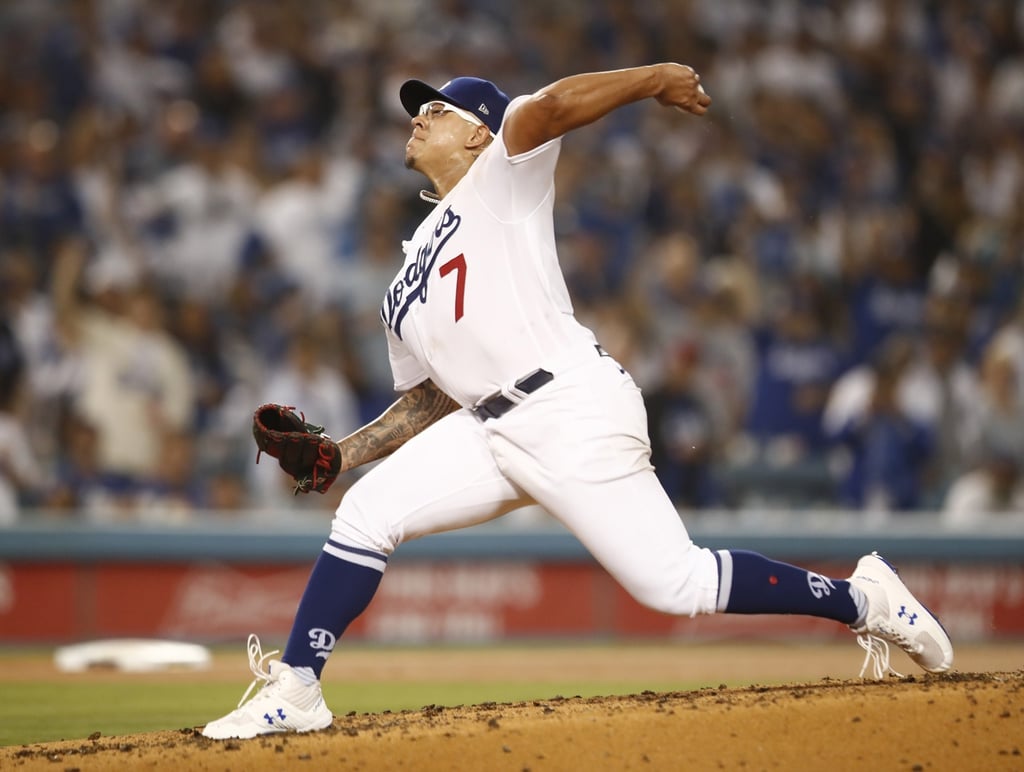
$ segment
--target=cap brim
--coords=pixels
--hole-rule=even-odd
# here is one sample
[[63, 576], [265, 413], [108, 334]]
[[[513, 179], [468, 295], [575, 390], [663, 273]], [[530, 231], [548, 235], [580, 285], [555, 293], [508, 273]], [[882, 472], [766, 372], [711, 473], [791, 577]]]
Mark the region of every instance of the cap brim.
[[464, 105], [454, 101], [436, 89], [419, 80], [413, 79], [405, 82], [400, 88], [400, 100], [403, 106], [411, 117], [418, 115], [421, 106], [429, 102], [439, 101], [446, 102], [460, 108], [467, 109]]

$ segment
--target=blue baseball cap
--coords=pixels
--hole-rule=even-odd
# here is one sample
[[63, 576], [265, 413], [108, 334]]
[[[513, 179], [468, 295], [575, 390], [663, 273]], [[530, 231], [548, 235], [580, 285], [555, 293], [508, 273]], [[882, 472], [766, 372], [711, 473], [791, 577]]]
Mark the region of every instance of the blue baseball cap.
[[510, 101], [509, 97], [490, 81], [473, 77], [457, 77], [444, 84], [440, 89], [436, 89], [421, 81], [413, 79], [405, 82], [400, 89], [400, 99], [403, 106], [412, 117], [416, 116], [423, 104], [436, 101], [446, 102], [470, 112], [480, 119], [494, 135], [498, 133], [505, 111]]

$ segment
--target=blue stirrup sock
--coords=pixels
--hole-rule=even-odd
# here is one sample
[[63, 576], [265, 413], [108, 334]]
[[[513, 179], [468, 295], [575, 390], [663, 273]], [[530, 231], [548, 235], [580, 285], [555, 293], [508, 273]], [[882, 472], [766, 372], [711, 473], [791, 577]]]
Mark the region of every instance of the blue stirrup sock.
[[722, 550], [714, 553], [718, 563], [719, 579], [718, 612], [741, 614], [799, 614], [832, 619], [848, 625], [861, 621], [866, 610], [866, 599], [862, 592], [845, 580], [834, 579], [788, 564], [772, 560], [757, 553], [743, 550]]
[[[319, 679], [326, 662], [336, 643], [351, 622], [365, 610], [375, 593], [383, 575], [382, 568], [366, 566], [336, 556], [325, 551], [320, 554], [313, 568], [297, 610], [282, 660], [296, 670], [301, 679], [308, 682]], [[386, 556], [380, 555], [379, 563], [386, 561]]]

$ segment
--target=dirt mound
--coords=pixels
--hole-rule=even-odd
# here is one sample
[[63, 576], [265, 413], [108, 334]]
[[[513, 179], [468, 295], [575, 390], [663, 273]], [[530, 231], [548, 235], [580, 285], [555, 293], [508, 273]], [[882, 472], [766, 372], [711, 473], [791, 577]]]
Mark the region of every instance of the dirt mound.
[[372, 771], [383, 770], [702, 770], [706, 769], [783, 770], [801, 769], [972, 770], [1024, 770], [1024, 671], [987, 673], [958, 673], [875, 682], [824, 680], [818, 683], [767, 687], [721, 688], [597, 698], [555, 696], [546, 700], [450, 707], [432, 705], [413, 712], [338, 715], [330, 729], [311, 735], [272, 736], [249, 741], [209, 741], [193, 727], [174, 731], [0, 748], [0, 768], [27, 770], [271, 770], [309, 767]]

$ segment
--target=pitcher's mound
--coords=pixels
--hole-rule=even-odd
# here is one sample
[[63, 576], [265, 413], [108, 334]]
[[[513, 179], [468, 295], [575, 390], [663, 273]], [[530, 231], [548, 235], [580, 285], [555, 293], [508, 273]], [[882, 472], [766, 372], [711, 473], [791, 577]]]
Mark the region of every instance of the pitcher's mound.
[[6, 769], [157, 770], [267, 770], [296, 769], [493, 771], [702, 770], [908, 770], [1024, 770], [1024, 671], [977, 674], [959, 673], [876, 682], [823, 680], [817, 683], [767, 687], [719, 688], [586, 699], [564, 695], [528, 702], [455, 706], [431, 705], [415, 711], [337, 716], [330, 729], [310, 735], [274, 735], [247, 741], [210, 741], [198, 734], [199, 727], [147, 734], [0, 748], [0, 766]]

